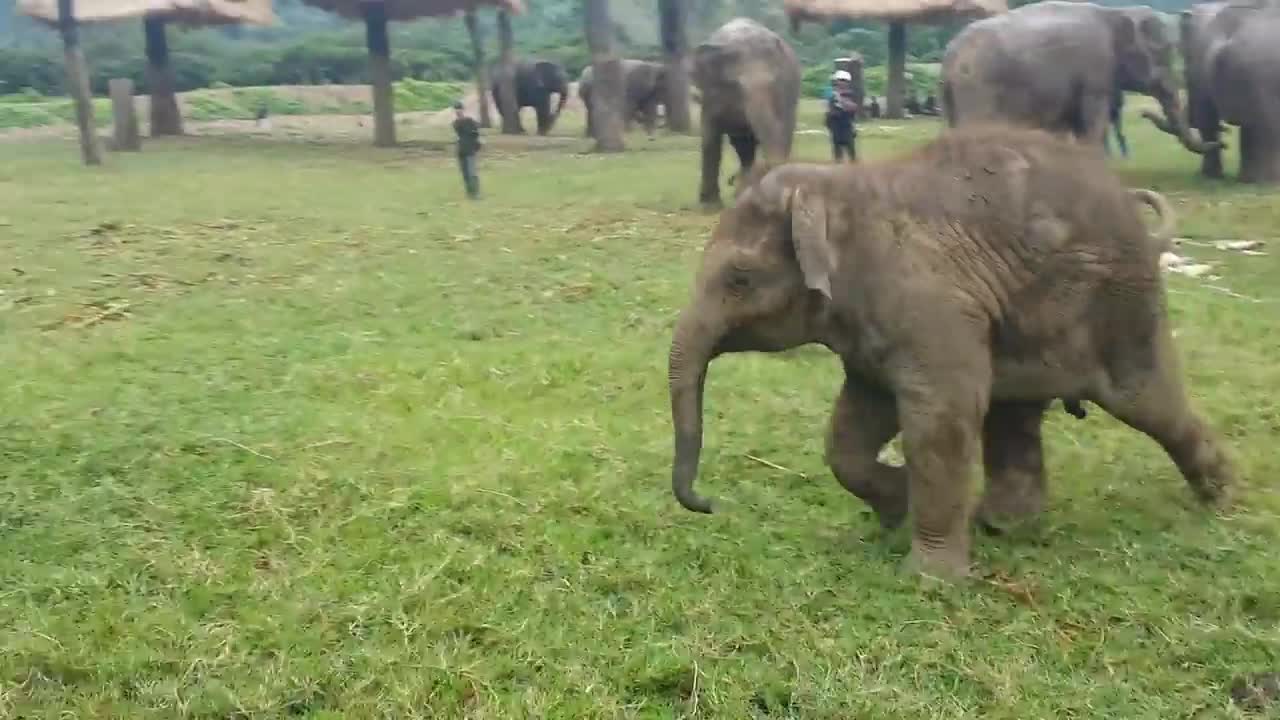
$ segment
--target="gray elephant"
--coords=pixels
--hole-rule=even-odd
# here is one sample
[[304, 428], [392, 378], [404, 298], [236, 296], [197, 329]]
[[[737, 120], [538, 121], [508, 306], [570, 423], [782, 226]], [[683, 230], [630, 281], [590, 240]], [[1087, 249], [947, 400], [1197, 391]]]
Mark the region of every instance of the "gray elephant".
[[758, 149], [763, 148], [766, 167], [787, 161], [791, 152], [800, 92], [801, 70], [794, 51], [780, 36], [752, 20], [737, 18], [726, 23], [695, 49], [691, 79], [701, 94], [702, 167], [700, 201], [705, 205], [720, 205], [719, 181], [723, 139], [727, 135], [740, 161], [739, 177], [753, 170]]
[[[659, 106], [665, 106], [666, 70], [662, 63], [624, 58], [621, 62], [626, 86], [625, 93], [624, 120], [629, 131], [634, 121], [639, 121], [649, 135], [653, 135], [657, 122]], [[579, 80], [578, 92], [586, 108], [587, 115], [585, 135], [589, 137], [593, 135], [593, 123], [591, 97], [593, 86], [592, 69], [589, 65], [583, 72]]]
[[[1245, 182], [1280, 183], [1280, 41], [1280, 7], [1273, 4], [1245, 1], [1205, 3], [1193, 6], [1182, 14], [1181, 24], [1186, 73], [1188, 124], [1198, 129], [1204, 139], [1217, 141], [1224, 123], [1240, 126], [1240, 180]], [[1219, 148], [1205, 154], [1202, 159], [1202, 174], [1217, 178], [1223, 177], [1222, 154]]]
[[1002, 122], [1072, 134], [1098, 149], [1103, 146], [1114, 89], [1144, 93], [1158, 100], [1165, 118], [1156, 125], [1178, 137], [1186, 148], [1198, 154], [1212, 149], [1186, 127], [1173, 69], [1173, 48], [1162, 17], [1149, 7], [1110, 8], [1087, 3], [1052, 0], [1029, 5], [967, 25], [948, 45], [942, 65], [943, 110], [950, 127], [996, 122]]
[[[545, 135], [550, 132], [567, 102], [569, 95], [569, 77], [562, 65], [551, 61], [536, 60], [520, 62], [515, 65], [516, 123], [520, 132], [525, 132], [519, 121], [519, 110], [530, 106], [535, 109], [538, 135]], [[499, 75], [502, 71], [500, 66], [494, 70], [494, 81], [492, 85], [492, 97], [500, 115], [506, 116], [507, 111], [504, 107], [499, 90]], [[551, 95], [558, 95], [557, 105], [552, 107]]]
[[[981, 457], [988, 478], [976, 518], [994, 526], [1041, 511], [1047, 498], [1040, 424], [1049, 402], [1058, 398], [1091, 401], [1161, 444], [1198, 498], [1210, 506], [1227, 504], [1236, 471], [1215, 434], [1189, 404], [1167, 313], [1158, 252], [1174, 228], [1169, 203], [1152, 191], [1126, 191], [1099, 151], [1046, 131], [997, 126], [952, 130], [904, 158], [861, 166], [788, 163], [768, 171], [723, 212], [704, 251], [690, 302], [676, 321], [668, 362], [674, 438], [673, 492], [685, 509], [710, 513], [710, 503], [693, 490], [702, 443], [703, 394], [710, 361], [723, 354], [750, 351], [777, 352], [812, 343], [824, 345], [840, 357], [846, 373], [827, 438], [827, 462], [843, 487], [873, 507], [885, 527], [898, 526], [911, 514], [914, 528], [910, 564], [935, 575], [958, 576], [968, 571], [972, 511], [970, 467]], [[901, 431], [905, 469], [878, 463], [878, 451]], [[1164, 219], [1153, 240], [1135, 202], [1150, 204]]]

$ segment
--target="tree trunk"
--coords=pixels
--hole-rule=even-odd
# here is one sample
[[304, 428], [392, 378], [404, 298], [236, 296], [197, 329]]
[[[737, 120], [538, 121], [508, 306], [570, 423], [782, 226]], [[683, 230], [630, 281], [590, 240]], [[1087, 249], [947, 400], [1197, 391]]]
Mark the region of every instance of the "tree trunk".
[[176, 84], [171, 63], [166, 33], [166, 21], [161, 18], [144, 18], [145, 51], [147, 59], [145, 75], [150, 97], [150, 132], [152, 136], [183, 135], [182, 117], [176, 96]]
[[109, 83], [109, 92], [111, 100], [113, 116], [113, 149], [117, 151], [137, 151], [141, 149], [141, 144], [133, 94], [133, 82], [128, 79], [111, 79]]
[[493, 125], [490, 112], [488, 71], [485, 58], [482, 34], [475, 8], [468, 10], [465, 15], [465, 22], [472, 45], [475, 80], [479, 106], [478, 115], [478, 120], [481, 127], [489, 128]]
[[610, 17], [608, 0], [585, 0], [586, 5], [584, 14], [587, 40], [592, 58], [593, 75], [592, 110], [597, 152], [622, 152], [625, 148], [623, 136], [624, 128], [623, 108], [625, 85], [621, 60], [615, 56], [613, 49], [613, 25]]
[[502, 134], [519, 134], [523, 132], [520, 121], [515, 82], [514, 38], [509, 13], [501, 10], [498, 15], [498, 28], [500, 49], [498, 75], [498, 111], [501, 117]]
[[73, 0], [58, 0], [58, 25], [63, 40], [68, 90], [74, 99], [76, 119], [78, 128], [83, 162], [87, 165], [101, 165], [101, 151], [96, 132], [86, 64], [79, 41], [78, 27], [74, 14]]
[[395, 119], [390, 62], [390, 51], [385, 3], [379, 1], [364, 3], [364, 16], [366, 27], [366, 40], [369, 56], [370, 77], [373, 97], [375, 134], [374, 145], [380, 147], [390, 147], [396, 145]]
[[904, 115], [905, 76], [906, 44], [906, 28], [903, 22], [894, 22], [889, 25], [888, 48], [888, 73], [886, 95], [886, 117], [892, 119], [901, 119]]
[[664, 101], [668, 130], [677, 133], [687, 133], [691, 131], [690, 82], [685, 63], [688, 51], [687, 28], [688, 10], [686, 0], [659, 0], [661, 38], [664, 51], [666, 71], [666, 84]]

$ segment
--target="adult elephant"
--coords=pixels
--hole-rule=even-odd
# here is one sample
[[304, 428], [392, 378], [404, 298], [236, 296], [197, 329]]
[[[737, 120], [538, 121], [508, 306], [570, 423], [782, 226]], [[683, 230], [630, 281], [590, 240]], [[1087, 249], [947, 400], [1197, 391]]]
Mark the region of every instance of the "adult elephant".
[[[666, 105], [666, 67], [661, 63], [630, 59], [623, 59], [622, 64], [625, 85], [624, 108], [624, 118], [628, 131], [634, 121], [639, 120], [649, 135], [653, 135], [657, 120], [658, 107]], [[578, 92], [586, 108], [587, 117], [585, 134], [589, 137], [593, 136], [593, 115], [591, 101], [593, 86], [592, 66], [588, 66], [583, 72], [579, 80]]]
[[1108, 112], [1115, 89], [1145, 93], [1159, 101], [1164, 118], [1146, 114], [1163, 130], [1176, 136], [1187, 149], [1200, 154], [1217, 146], [1201, 141], [1186, 125], [1173, 70], [1173, 48], [1162, 17], [1149, 7], [1110, 8], [1088, 3], [1051, 0], [1025, 6], [969, 25], [947, 46], [942, 69], [944, 113], [950, 127], [997, 122], [1014, 124], [1071, 134], [1101, 149], [1109, 123]]
[[[569, 77], [563, 66], [556, 62], [540, 60], [518, 62], [515, 66], [514, 84], [517, 106], [514, 111], [519, 132], [525, 132], [519, 120], [519, 111], [527, 106], [535, 109], [538, 135], [545, 135], [551, 130], [567, 102], [569, 95]], [[495, 105], [502, 116], [507, 116], [508, 109], [504, 107], [497, 78], [501, 68], [495, 70], [491, 91]], [[557, 105], [553, 107], [551, 101], [551, 95], [558, 95]]]
[[[1280, 183], [1280, 42], [1280, 6], [1245, 1], [1195, 4], [1181, 15], [1182, 39], [1186, 73], [1188, 124], [1197, 129], [1206, 140], [1217, 140], [1223, 123], [1239, 126], [1239, 179], [1244, 182]], [[1216, 148], [1202, 157], [1202, 174], [1216, 178], [1223, 177], [1221, 150]]]
[[784, 162], [790, 157], [800, 92], [801, 68], [793, 50], [780, 36], [751, 19], [737, 18], [726, 23], [695, 49], [691, 78], [701, 95], [702, 166], [700, 200], [705, 205], [715, 206], [721, 203], [719, 183], [723, 139], [727, 136], [740, 161], [739, 178], [753, 170], [758, 149], [763, 149], [766, 167]]

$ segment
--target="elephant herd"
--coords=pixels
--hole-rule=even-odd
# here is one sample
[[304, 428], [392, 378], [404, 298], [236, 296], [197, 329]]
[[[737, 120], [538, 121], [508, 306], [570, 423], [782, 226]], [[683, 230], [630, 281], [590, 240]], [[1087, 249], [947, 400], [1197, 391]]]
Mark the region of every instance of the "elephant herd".
[[[1082, 420], [1086, 400], [1157, 442], [1178, 468], [1195, 497], [1208, 508], [1229, 508], [1238, 474], [1221, 439], [1190, 404], [1171, 327], [1159, 259], [1174, 231], [1173, 207], [1156, 191], [1125, 188], [1101, 151], [1113, 88], [1149, 94], [1162, 110], [1146, 116], [1188, 150], [1203, 155], [1205, 173], [1220, 172], [1221, 122], [1241, 127], [1241, 178], [1280, 182], [1280, 42], [1280, 9], [1243, 0], [1198, 5], [1182, 17], [1182, 53], [1186, 57], [1187, 101], [1180, 100], [1172, 43], [1162, 19], [1148, 8], [1106, 8], [1086, 3], [1049, 0], [970, 25], [954, 39], [943, 62], [942, 87], [947, 126], [938, 138], [904, 157], [866, 164], [814, 164], [789, 161], [802, 75], [795, 54], [781, 37], [751, 20], [732, 20], [695, 49], [691, 76], [702, 97], [702, 202], [717, 207], [722, 140], [727, 136], [740, 161], [734, 205], [720, 214], [673, 332], [668, 365], [673, 438], [672, 491], [683, 508], [707, 514], [712, 504], [693, 489], [702, 447], [704, 391], [711, 361], [728, 353], [785, 351], [805, 344], [821, 344], [838, 356], [845, 371], [826, 439], [826, 462], [841, 486], [872, 508], [886, 529], [912, 521], [911, 568], [947, 578], [967, 574], [973, 524], [995, 534], [1042, 511], [1048, 494], [1041, 433], [1043, 419], [1054, 400]], [[901, 434], [904, 467], [880, 463], [879, 451]], [[1138, 206], [1149, 205], [1161, 219], [1159, 229], [1147, 229]], [[981, 497], [972, 501], [974, 466], [986, 471]]]

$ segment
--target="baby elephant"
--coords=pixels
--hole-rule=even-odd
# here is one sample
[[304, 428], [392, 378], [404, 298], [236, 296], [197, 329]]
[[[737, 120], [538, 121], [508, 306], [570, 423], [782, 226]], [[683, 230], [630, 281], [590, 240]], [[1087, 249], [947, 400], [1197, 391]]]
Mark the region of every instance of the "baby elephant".
[[[1235, 474], [1219, 440], [1189, 405], [1170, 328], [1158, 260], [1161, 241], [1173, 230], [1168, 204], [1153, 191], [1125, 189], [1100, 154], [1038, 130], [989, 127], [954, 130], [907, 156], [889, 162], [848, 166], [787, 164], [767, 172], [722, 214], [704, 253], [692, 299], [678, 320], [670, 350], [669, 373], [675, 446], [672, 480], [675, 496], [686, 509], [710, 513], [710, 504], [692, 490], [701, 451], [703, 390], [709, 362], [723, 353], [785, 350], [813, 342], [824, 345], [842, 358], [846, 378], [834, 406], [826, 458], [840, 484], [874, 508], [886, 528], [913, 516], [911, 567], [934, 575], [955, 577], [968, 573], [972, 515], [972, 469], [981, 452], [988, 480], [976, 514], [989, 524], [1033, 515], [1046, 503], [1040, 424], [1050, 400], [1090, 401], [1162, 445], [1201, 502], [1225, 506]], [[906, 468], [878, 463], [878, 451], [901, 431]], [[1160, 238], [1152, 239], [1137, 210], [1141, 200], [1164, 214]]]

